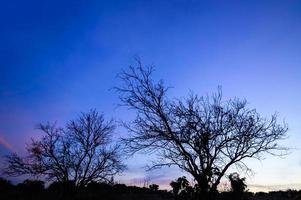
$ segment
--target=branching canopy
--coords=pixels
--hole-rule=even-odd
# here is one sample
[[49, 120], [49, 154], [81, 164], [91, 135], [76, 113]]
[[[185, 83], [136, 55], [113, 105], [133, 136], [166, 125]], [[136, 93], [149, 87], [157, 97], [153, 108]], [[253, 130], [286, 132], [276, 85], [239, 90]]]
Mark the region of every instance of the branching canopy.
[[113, 121], [105, 122], [103, 115], [93, 110], [87, 113], [83, 113], [78, 119], [70, 121], [65, 128], [59, 128], [54, 124], [40, 124], [38, 128], [45, 134], [40, 140], [33, 139], [26, 149], [28, 154], [26, 157], [21, 157], [15, 153], [7, 156], [8, 167], [4, 170], [6, 174], [12, 176], [28, 175], [35, 176], [44, 176], [50, 180], [63, 181], [74, 181], [77, 186], [82, 186], [86, 185], [92, 181], [103, 181], [107, 180], [117, 173], [122, 171], [124, 167], [121, 162], [120, 157], [120, 150], [119, 146], [110, 145], [112, 134], [115, 128]]
[[118, 76], [124, 81], [122, 86], [116, 88], [119, 93], [122, 104], [136, 111], [136, 119], [130, 123], [124, 124], [131, 134], [129, 138], [125, 138], [124, 141], [130, 152], [145, 151], [155, 152], [158, 156], [152, 168], [175, 165], [192, 175], [203, 192], [216, 191], [218, 185], [230, 166], [235, 165], [243, 169], [248, 169], [244, 162], [246, 158], [254, 158], [261, 159], [264, 153], [269, 153], [273, 155], [282, 155], [287, 149], [282, 147], [277, 143], [286, 137], [286, 133], [288, 129], [286, 123], [278, 123], [276, 114], [272, 115], [269, 119], [264, 118], [254, 109], [248, 108], [247, 101], [236, 98], [225, 101], [222, 98], [222, 94], [221, 90], [211, 96], [207, 96], [189, 95], [185, 100], [170, 100], [167, 93], [168, 88], [164, 86], [163, 81], [156, 82], [152, 80], [152, 67], [146, 68], [138, 60], [138, 67], [130, 67], [128, 71], [125, 71]]

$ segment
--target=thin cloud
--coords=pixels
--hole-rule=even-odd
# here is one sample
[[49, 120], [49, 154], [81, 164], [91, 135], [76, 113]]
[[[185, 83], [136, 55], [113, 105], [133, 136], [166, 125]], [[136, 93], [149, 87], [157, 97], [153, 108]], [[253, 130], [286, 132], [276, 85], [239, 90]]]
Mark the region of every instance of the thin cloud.
[[15, 152], [16, 151], [14, 147], [13, 148], [13, 144], [12, 146], [5, 138], [4, 140], [4, 137], [0, 135], [0, 145], [4, 146], [5, 148], [13, 152]]
[[281, 190], [284, 191], [289, 189], [293, 189], [297, 190], [301, 189], [301, 184], [297, 183], [295, 184], [287, 184], [271, 185], [264, 185], [254, 184], [248, 185], [248, 188], [253, 192], [257, 192], [261, 191], [264, 192], [277, 191]]

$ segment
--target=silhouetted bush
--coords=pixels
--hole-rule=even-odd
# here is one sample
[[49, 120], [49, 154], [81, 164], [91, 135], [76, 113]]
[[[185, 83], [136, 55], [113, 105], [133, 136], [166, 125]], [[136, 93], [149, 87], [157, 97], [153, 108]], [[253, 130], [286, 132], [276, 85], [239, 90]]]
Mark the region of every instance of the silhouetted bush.
[[49, 195], [56, 199], [71, 199], [75, 197], [77, 190], [79, 190], [79, 188], [76, 189], [74, 181], [68, 181], [64, 182], [54, 182], [49, 186], [47, 190], [49, 193]]
[[159, 189], [159, 185], [154, 184], [150, 184], [152, 185], [149, 185], [149, 189], [152, 191], [158, 191]]
[[0, 178], [0, 199], [5, 200], [9, 199], [12, 196], [14, 187], [11, 183], [11, 182], [3, 178]]
[[232, 199], [235, 200], [239, 200], [243, 199], [245, 188], [246, 190], [247, 186], [245, 182], [245, 178], [240, 178], [240, 177], [238, 173], [233, 173], [228, 176], [228, 177], [230, 181], [232, 193]]

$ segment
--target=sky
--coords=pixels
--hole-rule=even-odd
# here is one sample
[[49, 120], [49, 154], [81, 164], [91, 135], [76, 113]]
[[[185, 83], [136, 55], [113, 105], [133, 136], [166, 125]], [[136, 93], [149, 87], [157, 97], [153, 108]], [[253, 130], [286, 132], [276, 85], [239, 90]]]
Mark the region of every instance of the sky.
[[[301, 188], [301, 125], [300, 121], [301, 101], [301, 1], [291, 0], [202, 1], [192, 0], [161, 0], [85, 1], [75, 0], [29, 1], [3, 0], [0, 3], [0, 153], [1, 157], [12, 151], [23, 154], [25, 145], [33, 137], [38, 137], [42, 134], [35, 129], [36, 123], [57, 121], [60, 125], [76, 117], [80, 112], [95, 108], [109, 119], [125, 120], [134, 117], [133, 112], [118, 107], [118, 96], [111, 88], [121, 83], [115, 75], [135, 62], [134, 58], [139, 56], [145, 65], [155, 64], [154, 78], [164, 80], [166, 84], [173, 87], [169, 93], [171, 97], [179, 98], [184, 97], [191, 91], [200, 95], [215, 92], [218, 86], [222, 86], [225, 99], [236, 97], [248, 99], [250, 107], [255, 108], [264, 116], [269, 116], [275, 112], [279, 113], [280, 119], [285, 119], [289, 126], [288, 139], [282, 143], [292, 148], [290, 154], [284, 158], [274, 158], [268, 155], [264, 161], [247, 161], [255, 174], [246, 177], [251, 190], [267, 190], [271, 188]], [[127, 161], [128, 169], [118, 180], [131, 184], [139, 184], [146, 178], [165, 187], [174, 178], [185, 174], [177, 169], [164, 169], [160, 171], [145, 172], [144, 167], [153, 157], [148, 155], [138, 155]], [[119, 129], [118, 135], [125, 135], [124, 130]]]

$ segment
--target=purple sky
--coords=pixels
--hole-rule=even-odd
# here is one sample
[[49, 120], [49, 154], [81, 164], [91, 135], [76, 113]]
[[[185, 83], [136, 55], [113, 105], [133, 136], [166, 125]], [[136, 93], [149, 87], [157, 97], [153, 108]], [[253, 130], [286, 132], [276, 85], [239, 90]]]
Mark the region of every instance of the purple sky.
[[[289, 138], [285, 144], [295, 148], [290, 155], [283, 159], [269, 157], [261, 162], [250, 160], [249, 165], [254, 169], [255, 175], [247, 178], [248, 183], [259, 188], [294, 186], [298, 187], [301, 182], [301, 138], [300, 134], [301, 128], [300, 118], [301, 106], [301, 2], [292, 0], [250, 1], [198, 1], [194, 0], [154, 1], [57, 1], [1, 1], [0, 12], [0, 153], [2, 156], [12, 150], [22, 153], [30, 137], [38, 137], [39, 133], [34, 128], [38, 122], [57, 121], [60, 125], [77, 116], [79, 112], [95, 108], [100, 112], [104, 112], [107, 118], [126, 119], [133, 114], [129, 111], [115, 107], [118, 102], [117, 94], [109, 89], [119, 84], [116, 74], [134, 62], [134, 57], [138, 55], [145, 64], [156, 64], [155, 78], [163, 78], [167, 84], [175, 87], [170, 92], [171, 97], [183, 97], [191, 90], [200, 95], [216, 91], [218, 85], [222, 85], [225, 98], [237, 97], [246, 98], [250, 103], [250, 107], [254, 107], [265, 116], [269, 116], [275, 111], [279, 112], [281, 118], [285, 118], [290, 127]], [[135, 183], [145, 176], [150, 177], [154, 183], [165, 183], [182, 174], [174, 169], [145, 173], [143, 167], [151, 157], [139, 155], [128, 161], [129, 169], [119, 180]], [[120, 135], [125, 134], [122, 129]]]

